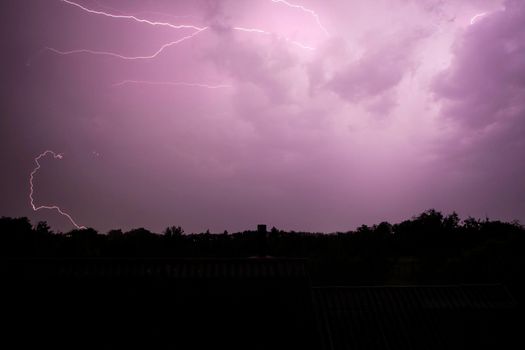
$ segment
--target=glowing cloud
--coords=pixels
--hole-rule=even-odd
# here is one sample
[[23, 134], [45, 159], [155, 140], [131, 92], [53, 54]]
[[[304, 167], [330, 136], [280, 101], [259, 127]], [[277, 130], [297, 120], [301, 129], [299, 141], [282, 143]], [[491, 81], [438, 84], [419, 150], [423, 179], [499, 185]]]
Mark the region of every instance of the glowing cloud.
[[[57, 0], [51, 1], [8, 1], [2, 8], [5, 27], [18, 29], [4, 32], [3, 88], [2, 148], [16, 151], [3, 152], [2, 164], [9, 164], [1, 176], [6, 199], [0, 205], [5, 214], [47, 216], [60, 230], [77, 229], [82, 224], [99, 229], [147, 227], [158, 232], [170, 224], [183, 225], [188, 232], [243, 230], [260, 221], [288, 230], [344, 231], [358, 224], [400, 220], [429, 208], [458, 212], [463, 216], [484, 216], [525, 220], [523, 149], [525, 99], [522, 87], [525, 2], [517, 0], [440, 1], [294, 0], [190, 0], [178, 1]], [[33, 161], [44, 145], [57, 144], [88, 156], [82, 163], [85, 173], [67, 177], [76, 198], [57, 197], [65, 185], [53, 184], [58, 175], [51, 168], [62, 155], [46, 152]], [[24, 154], [27, 149], [40, 150], [34, 154]]]

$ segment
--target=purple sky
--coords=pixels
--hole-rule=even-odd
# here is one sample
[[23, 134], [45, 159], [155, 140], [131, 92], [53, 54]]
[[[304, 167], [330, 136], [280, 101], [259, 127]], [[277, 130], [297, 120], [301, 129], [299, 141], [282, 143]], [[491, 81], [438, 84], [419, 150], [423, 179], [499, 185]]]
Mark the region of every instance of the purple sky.
[[517, 0], [292, 0], [288, 2], [276, 0], [74, 0], [77, 5], [59, 0], [4, 0], [0, 2], [1, 23], [0, 88], [0, 215], [31, 217], [32, 221], [46, 220], [58, 231], [73, 228], [68, 219], [54, 210], [33, 211], [29, 201], [29, 175], [35, 166], [34, 158], [47, 149], [63, 154], [63, 158], [43, 157], [34, 179], [34, 205], [57, 205], [79, 224], [101, 229], [143, 227], [159, 231], [170, 224], [182, 225], [187, 232], [251, 229], [259, 222], [287, 230], [337, 231], [386, 220], [396, 222], [430, 208], [472, 216], [525, 221], [525, 1]]

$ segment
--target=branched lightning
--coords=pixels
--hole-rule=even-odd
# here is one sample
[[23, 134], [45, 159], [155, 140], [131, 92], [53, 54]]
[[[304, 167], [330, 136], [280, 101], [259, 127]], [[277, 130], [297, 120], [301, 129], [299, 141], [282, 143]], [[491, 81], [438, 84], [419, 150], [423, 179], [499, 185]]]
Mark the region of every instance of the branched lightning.
[[49, 47], [46, 47], [45, 49], [61, 55], [68, 55], [75, 54], [86, 53], [94, 55], [98, 55], [109, 56], [119, 58], [125, 60], [137, 60], [154, 59], [159, 55], [166, 49], [172, 46], [176, 45], [185, 41], [192, 38], [209, 28], [205, 27], [195, 31], [191, 34], [183, 37], [177, 40], [169, 42], [163, 45], [156, 51], [152, 54], [148, 55], [136, 56], [127, 56], [120, 54], [112, 52], [106, 51], [99, 51], [87, 49], [78, 49], [74, 50], [64, 51]]
[[[154, 26], [163, 26], [175, 29], [192, 29], [194, 32], [177, 40], [166, 43], [153, 53], [148, 55], [129, 56], [109, 51], [102, 51], [87, 49], [61, 50], [47, 46], [45, 49], [60, 55], [85, 54], [108, 56], [126, 60], [140, 60], [153, 59], [162, 53], [165, 49], [183, 42], [196, 36], [209, 28], [208, 26], [201, 27], [193, 25], [185, 24], [179, 25], [167, 22], [153, 21], [132, 15], [116, 14], [91, 9], [80, 4], [69, 0], [60, 0], [60, 1], [72, 6], [76, 7], [87, 13], [94, 14], [117, 19], [125, 19]], [[270, 35], [274, 33], [264, 30], [255, 28], [233, 27], [232, 30], [258, 34]], [[281, 2], [286, 5], [293, 8], [298, 8], [312, 14], [320, 24], [318, 16], [314, 11], [298, 5], [291, 4], [286, 1], [277, 0], [271, 0], [274, 2]], [[303, 43], [284, 37], [278, 36], [291, 44], [306, 50], [314, 50], [314, 48]], [[325, 28], [321, 25], [323, 29]]]
[[[176, 30], [190, 30], [191, 33], [173, 41], [168, 42], [164, 44], [154, 52], [150, 54], [131, 56], [109, 51], [100, 51], [88, 49], [61, 50], [50, 47], [43, 48], [41, 52], [46, 50], [61, 55], [88, 54], [95, 55], [108, 56], [125, 60], [140, 60], [155, 59], [167, 49], [188, 40], [209, 29], [209, 26], [199, 26], [191, 24], [176, 24], [165, 21], [156, 21], [140, 17], [136, 15], [123, 14], [118, 11], [112, 10], [109, 12], [92, 9], [70, 0], [58, 0], [63, 3], [81, 10], [87, 13], [101, 16], [113, 19], [126, 20], [158, 27], [165, 27]], [[29, 197], [29, 202], [34, 212], [44, 209], [57, 211], [61, 215], [67, 218], [76, 229], [85, 229], [86, 227], [78, 224], [69, 214], [56, 205], [35, 205], [34, 197], [34, 178], [41, 167], [40, 160], [48, 155], [52, 155], [54, 159], [62, 159], [62, 154], [58, 154], [50, 150], [46, 150], [34, 159], [36, 165], [30, 174], [29, 181], [30, 188]], [[161, 82], [134, 80], [125, 80], [112, 85], [116, 87], [132, 84], [139, 84], [173, 86], [180, 86], [213, 89], [232, 88], [232, 86], [224, 84], [218, 84], [187, 82]], [[269, 31], [257, 28], [251, 28], [232, 26], [231, 30], [259, 35], [273, 35], [293, 45], [305, 50], [315, 50], [315, 48], [283, 36], [278, 35]], [[316, 12], [303, 6], [294, 4], [284, 0], [270, 0], [274, 3], [279, 3], [292, 8], [299, 9], [313, 16], [321, 30], [328, 35], [328, 32], [322, 24], [318, 15]], [[98, 156], [98, 153], [94, 152], [94, 155]]]
[[311, 15], [316, 21], [320, 29], [328, 36], [329, 34], [328, 30], [326, 28], [321, 22], [319, 15], [313, 10], [305, 7], [301, 5], [293, 4], [285, 0], [269, 0], [275, 3], [282, 4], [291, 8], [294, 8], [299, 9]]
[[35, 212], [43, 209], [54, 210], [60, 214], [65, 217], [78, 229], [86, 229], [86, 227], [78, 224], [75, 221], [71, 216], [71, 215], [62, 210], [61, 208], [55, 205], [43, 205], [37, 206], [34, 204], [34, 200], [33, 196], [34, 192], [34, 186], [33, 181], [36, 174], [41, 167], [39, 160], [44, 157], [50, 154], [55, 159], [61, 160], [63, 158], [62, 154], [58, 154], [50, 150], [46, 150], [35, 158], [34, 161], [36, 165], [32, 172], [31, 171], [29, 181], [30, 189], [29, 198], [30, 204], [32, 208]]
[[178, 82], [157, 82], [153, 81], [131, 80], [125, 80], [114, 84], [112, 86], [116, 87], [131, 84], [144, 84], [149, 85], [172, 86], [176, 86], [197, 87], [211, 89], [232, 88], [232, 85], [220, 84], [215, 85], [203, 83]]

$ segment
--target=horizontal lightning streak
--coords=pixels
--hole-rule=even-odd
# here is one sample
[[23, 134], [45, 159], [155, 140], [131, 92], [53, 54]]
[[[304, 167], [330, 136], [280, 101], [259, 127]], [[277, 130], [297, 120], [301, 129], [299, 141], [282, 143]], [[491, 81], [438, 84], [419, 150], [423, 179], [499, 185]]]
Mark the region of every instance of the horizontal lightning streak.
[[[160, 48], [153, 53], [149, 55], [130, 56], [110, 51], [103, 51], [88, 49], [60, 50], [52, 47], [43, 48], [59, 55], [87, 54], [113, 57], [125, 60], [142, 60], [153, 59], [160, 55], [163, 51], [172, 46], [176, 45], [194, 37], [209, 28], [208, 26], [204, 27], [200, 27], [192, 25], [177, 25], [167, 22], [153, 21], [131, 15], [124, 15], [114, 14], [102, 11], [93, 10], [73, 1], [67, 0], [59, 0], [65, 3], [76, 7], [88, 13], [100, 15], [112, 18], [133, 20], [140, 23], [144, 23], [155, 26], [165, 26], [174, 29], [194, 29], [195, 31], [191, 34], [174, 41], [163, 44]], [[278, 0], [272, 0], [272, 2], [281, 3], [293, 8], [298, 8], [311, 14], [317, 19], [319, 24], [318, 16], [314, 11], [299, 5], [292, 4], [286, 1]], [[233, 27], [233, 30], [259, 34], [271, 35], [271, 32], [255, 28]], [[316, 50], [313, 47], [285, 37], [278, 36], [286, 41], [302, 49], [309, 50]]]
[[[238, 31], [260, 34], [269, 35], [273, 35], [274, 33], [260, 29], [256, 28], [234, 27], [231, 29]], [[315, 48], [304, 44], [300, 42], [281, 36], [277, 37], [281, 38], [287, 42], [306, 50], [311, 50], [311, 51], [315, 50]]]
[[291, 44], [295, 45], [300, 48], [307, 50], [314, 51], [315, 49], [315, 48], [301, 43], [301, 42], [296, 41], [292, 40], [286, 38], [286, 40], [290, 42]]
[[116, 87], [125, 85], [130, 84], [144, 84], [148, 85], [171, 86], [176, 86], [197, 87], [211, 89], [232, 88], [232, 85], [220, 84], [216, 85], [201, 83], [179, 82], [158, 82], [152, 81], [130, 80], [125, 80], [118, 83], [113, 84], [112, 86]]
[[253, 28], [235, 27], [231, 28], [234, 30], [246, 32], [252, 33], [256, 33], [270, 35], [271, 33], [267, 31], [259, 29]]
[[[184, 24], [175, 24], [167, 22], [154, 21], [138, 17], [134, 15], [117, 14], [101, 11], [93, 10], [73, 1], [67, 0], [60, 0], [61, 2], [75, 7], [87, 13], [103, 16], [115, 19], [124, 19], [155, 26], [168, 27], [172, 29], [192, 29], [194, 32], [177, 40], [163, 44], [160, 48], [151, 55], [133, 56], [128, 56], [108, 51], [99, 51], [87, 49], [78, 49], [65, 51], [50, 47], [43, 48], [59, 55], [68, 55], [84, 53], [99, 55], [109, 56], [125, 60], [132, 60], [151, 59], [155, 58], [168, 48], [183, 42], [196, 36], [209, 28], [208, 26], [204, 27]], [[34, 197], [34, 178], [41, 167], [40, 160], [44, 157], [50, 155], [59, 160], [63, 158], [62, 154], [58, 154], [50, 150], [46, 150], [34, 159], [36, 166], [30, 173], [29, 182], [30, 189], [29, 196], [29, 202], [34, 212], [44, 209], [57, 211], [61, 215], [65, 217], [78, 229], [86, 229], [86, 227], [76, 223], [72, 216], [56, 205], [35, 205]], [[230, 88], [233, 86], [222, 84], [212, 85], [214, 84], [182, 82], [159, 82], [132, 80], [125, 80], [112, 86], [122, 86], [128, 84], [143, 84], [156, 85], [197, 87], [211, 89]], [[271, 0], [275, 3], [280, 3], [293, 8], [298, 8], [313, 15], [321, 29], [327, 34], [329, 33], [321, 23], [319, 17], [314, 11], [299, 5], [292, 4], [283, 0]], [[251, 33], [270, 35], [274, 33], [256, 28], [233, 27], [233, 30]], [[286, 41], [303, 49], [314, 50], [314, 48], [309, 46], [282, 36], [278, 36]]]
[[120, 15], [108, 13], [108, 12], [92, 10], [75, 2], [68, 0], [59, 0], [65, 3], [76, 7], [86, 12], [93, 14], [101, 15], [107, 17], [119, 19], [127, 19], [135, 21], [140, 23], [144, 23], [155, 26], [164, 26], [169, 27], [175, 29], [189, 29], [202, 30], [206, 28], [200, 27], [192, 25], [186, 25], [184, 24], [180, 25], [176, 25], [168, 22], [164, 22], [152, 21], [131, 15]]
[[112, 52], [106, 51], [99, 51], [87, 49], [78, 49], [74, 50], [64, 51], [49, 47], [44, 48], [46, 49], [60, 55], [67, 55], [85, 53], [96, 55], [109, 56], [114, 57], [125, 60], [138, 60], [153, 59], [162, 53], [165, 49], [183, 42], [194, 37], [209, 28], [205, 27], [202, 29], [197, 30], [189, 35], [181, 38], [175, 41], [169, 42], [163, 45], [156, 51], [152, 55], [136, 56], [127, 56], [120, 54]]
[[178, 20], [181, 18], [200, 18], [195, 15], [174, 15], [156, 11], [143, 11], [132, 13], [127, 13], [109, 6], [105, 4], [101, 4], [98, 0], [93, 0], [97, 5], [99, 8], [103, 8], [112, 11], [121, 15], [125, 15], [138, 17], [144, 15], [148, 15], [161, 16], [161, 18], [173, 18]]
[[75, 221], [69, 214], [65, 212], [59, 207], [55, 205], [49, 205], [51, 206], [45, 205], [37, 206], [34, 204], [34, 200], [33, 196], [34, 192], [34, 187], [33, 180], [34, 182], [34, 177], [38, 171], [41, 167], [39, 160], [44, 157], [50, 154], [56, 159], [60, 160], [63, 158], [62, 154], [58, 154], [50, 150], [46, 150], [34, 159], [36, 166], [30, 174], [29, 182], [30, 188], [29, 198], [31, 206], [34, 212], [44, 209], [52, 210], [56, 210], [60, 214], [65, 217], [78, 229], [86, 229], [86, 227], [78, 224]]
[[[68, 0], [59, 0], [64, 3], [73, 6], [87, 13], [98, 15], [114, 19], [124, 19], [155, 26], [167, 27], [173, 29], [192, 29], [194, 32], [177, 40], [163, 44], [159, 49], [152, 54], [139, 56], [128, 56], [113, 52], [107, 51], [101, 51], [86, 49], [78, 49], [65, 51], [50, 47], [46, 47], [41, 51], [48, 50], [60, 55], [68, 55], [84, 53], [95, 55], [109, 56], [125, 60], [154, 59], [169, 47], [176, 45], [194, 37], [209, 28], [208, 26], [202, 27], [186, 24], [175, 24], [167, 22], [154, 21], [138, 17], [134, 15], [118, 14], [94, 10], [86, 7], [76, 2]], [[65, 217], [78, 229], [86, 229], [86, 227], [76, 223], [72, 216], [56, 205], [44, 205], [36, 206], [34, 200], [34, 178], [41, 167], [40, 160], [48, 155], [52, 155], [54, 159], [59, 160], [63, 158], [62, 154], [58, 154], [50, 150], [46, 150], [34, 159], [36, 166], [30, 173], [29, 182], [30, 189], [29, 196], [29, 202], [34, 212], [44, 209], [57, 211], [61, 215]], [[125, 80], [112, 86], [122, 86], [128, 84], [142, 84], [157, 85], [197, 87], [211, 89], [230, 88], [233, 86], [222, 84], [217, 85], [202, 83], [178, 82], [159, 82], [132, 80]], [[310, 14], [315, 18], [320, 28], [328, 35], [326, 28], [322, 25], [318, 15], [314, 11], [299, 5], [292, 4], [287, 1], [281, 0], [271, 0], [275, 3], [280, 3], [293, 8], [297, 8]], [[233, 27], [232, 30], [250, 33], [269, 35], [274, 35], [274, 33], [260, 29], [255, 28]], [[309, 46], [282, 36], [276, 36], [287, 42], [307, 50], [315, 50], [315, 48]]]

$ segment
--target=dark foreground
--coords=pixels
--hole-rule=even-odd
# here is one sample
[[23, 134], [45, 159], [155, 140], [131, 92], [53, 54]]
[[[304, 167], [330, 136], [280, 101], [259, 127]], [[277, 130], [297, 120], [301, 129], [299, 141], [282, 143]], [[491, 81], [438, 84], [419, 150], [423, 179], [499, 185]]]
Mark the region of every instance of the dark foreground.
[[179, 227], [169, 227], [160, 235], [141, 228], [123, 232], [117, 229], [102, 235], [92, 229], [55, 233], [43, 221], [34, 226], [25, 218], [0, 218], [0, 318], [0, 349], [322, 349], [525, 349], [523, 307], [525, 291], [525, 229], [519, 224], [469, 218], [462, 221], [454, 214], [446, 216], [431, 209], [411, 219], [394, 225], [385, 222], [369, 227], [364, 225], [353, 231], [328, 234], [281, 231], [260, 226], [257, 231], [187, 234]]
[[5, 259], [2, 263], [2, 349], [46, 348], [61, 349], [469, 349], [518, 348], [523, 327], [521, 308], [504, 285], [336, 286], [313, 286], [309, 277], [308, 261], [300, 259], [254, 258], [240, 259], [49, 259]]

